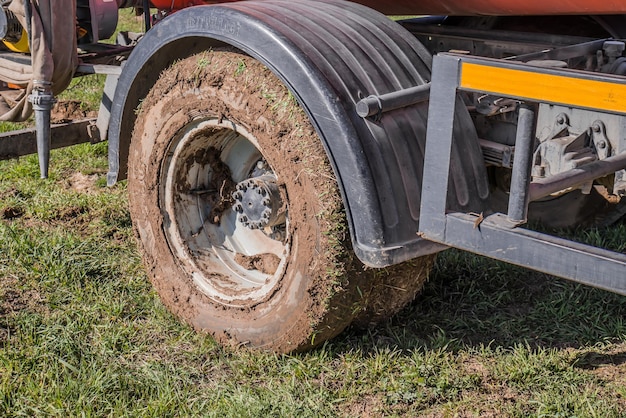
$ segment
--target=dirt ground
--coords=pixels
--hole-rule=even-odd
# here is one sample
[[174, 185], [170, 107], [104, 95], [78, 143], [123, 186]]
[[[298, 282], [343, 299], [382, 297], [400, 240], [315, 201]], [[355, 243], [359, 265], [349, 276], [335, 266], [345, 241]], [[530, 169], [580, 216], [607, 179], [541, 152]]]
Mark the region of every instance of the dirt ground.
[[72, 120], [77, 120], [97, 117], [97, 112], [84, 110], [80, 101], [74, 100], [59, 100], [52, 109], [51, 118], [52, 123], [61, 123], [68, 122]]

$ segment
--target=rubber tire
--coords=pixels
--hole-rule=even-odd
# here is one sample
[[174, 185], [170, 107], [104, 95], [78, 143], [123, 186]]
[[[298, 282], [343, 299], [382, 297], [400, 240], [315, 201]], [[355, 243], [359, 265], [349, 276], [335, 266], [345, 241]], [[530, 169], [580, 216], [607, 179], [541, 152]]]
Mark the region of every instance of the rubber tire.
[[437, 255], [430, 255], [417, 258], [400, 264], [376, 271], [370, 282], [370, 290], [362, 302], [363, 306], [354, 319], [352, 326], [358, 329], [372, 328], [390, 319], [413, 301], [427, 282]]
[[[367, 275], [346, 244], [348, 239], [342, 205], [337, 186], [320, 141], [307, 119], [283, 85], [268, 69], [252, 58], [232, 51], [214, 50], [182, 60], [164, 72], [142, 104], [131, 142], [128, 181], [131, 214], [149, 276], [164, 304], [173, 312], [197, 329], [207, 331], [222, 343], [281, 352], [289, 352], [308, 349], [338, 334], [350, 323], [361, 299], [358, 288], [367, 286]], [[242, 301], [233, 307], [202, 292], [192, 278], [190, 263], [175, 249], [163, 230], [169, 215], [164, 212], [159, 191], [163, 162], [176, 135], [199, 117], [211, 117], [228, 120], [236, 126], [244, 127], [256, 140], [260, 152], [276, 174], [286, 195], [296, 197], [287, 201], [291, 247], [285, 271], [271, 291], [256, 300]]]

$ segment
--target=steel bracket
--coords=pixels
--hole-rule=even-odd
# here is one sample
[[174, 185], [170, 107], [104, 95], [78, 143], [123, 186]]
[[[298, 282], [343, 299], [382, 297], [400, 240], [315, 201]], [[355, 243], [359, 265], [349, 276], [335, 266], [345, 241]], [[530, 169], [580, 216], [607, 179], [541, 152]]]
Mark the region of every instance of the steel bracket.
[[[500, 95], [522, 101], [561, 104], [609, 113], [626, 114], [626, 84], [612, 76], [582, 73], [559, 69], [536, 67], [520, 63], [450, 54], [440, 54], [434, 57], [429, 110], [419, 230], [420, 236], [433, 241], [571, 280], [626, 295], [626, 255], [524, 229], [518, 226], [526, 210], [531, 192], [530, 165], [533, 160], [515, 155], [512, 177], [518, 176], [520, 182], [510, 194], [508, 213], [488, 216], [448, 211], [446, 194], [440, 192], [447, 188], [451, 162], [452, 130], [457, 92], [461, 90]], [[615, 170], [626, 168], [626, 152], [609, 158], [607, 169]], [[529, 143], [528, 123], [516, 137], [516, 151]], [[581, 180], [573, 173], [565, 173], [561, 181], [564, 185]], [[532, 119], [526, 114], [526, 122]]]

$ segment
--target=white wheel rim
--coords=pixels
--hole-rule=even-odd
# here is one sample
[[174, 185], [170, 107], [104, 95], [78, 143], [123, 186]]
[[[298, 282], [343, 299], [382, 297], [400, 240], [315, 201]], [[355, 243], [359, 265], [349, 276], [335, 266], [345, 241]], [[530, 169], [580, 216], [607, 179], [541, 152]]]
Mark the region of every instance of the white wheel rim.
[[[249, 178], [259, 161], [265, 161], [253, 136], [242, 127], [224, 119], [204, 118], [192, 121], [175, 135], [161, 167], [161, 177], [159, 199], [164, 221], [163, 227], [167, 241], [181, 266], [193, 279], [198, 289], [215, 301], [230, 306], [250, 307], [266, 299], [272, 294], [284, 272], [289, 254], [289, 237], [288, 218], [285, 225], [266, 230], [250, 229], [243, 226], [230, 206], [221, 214], [219, 222], [214, 223], [208, 218], [212, 208], [206, 197], [210, 193], [223, 195], [223, 190], [211, 189], [211, 185], [217, 178], [211, 167], [207, 150], [214, 149], [219, 150], [219, 158], [230, 170], [232, 180], [237, 183]], [[269, 257], [278, 264], [274, 272], [247, 268], [236, 261], [236, 257]], [[270, 236], [271, 232], [279, 232], [277, 228], [284, 229], [280, 240]]]

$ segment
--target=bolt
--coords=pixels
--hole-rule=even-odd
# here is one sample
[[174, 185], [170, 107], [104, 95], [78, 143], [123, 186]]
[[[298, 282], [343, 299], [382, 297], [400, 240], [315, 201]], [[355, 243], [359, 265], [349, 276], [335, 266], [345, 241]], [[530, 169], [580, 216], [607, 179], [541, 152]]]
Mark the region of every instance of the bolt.
[[604, 141], [600, 141], [597, 143], [597, 147], [600, 149], [605, 149], [606, 147], [606, 142]]
[[593, 131], [596, 133], [597, 133], [601, 132], [601, 128], [600, 124], [596, 122], [592, 126]]
[[234, 210], [239, 213], [242, 213], [243, 211], [243, 205], [242, 207], [241, 203], [238, 203], [233, 206], [233, 210]]
[[245, 215], [241, 215], [240, 217], [240, 221], [245, 224], [249, 223], [248, 222], [248, 217]]
[[559, 114], [561, 115], [558, 115], [556, 120], [558, 124], [564, 124], [566, 122], [566, 118], [563, 114]]
[[271, 202], [269, 198], [264, 198], [262, 202], [263, 205], [265, 206], [269, 206]]

